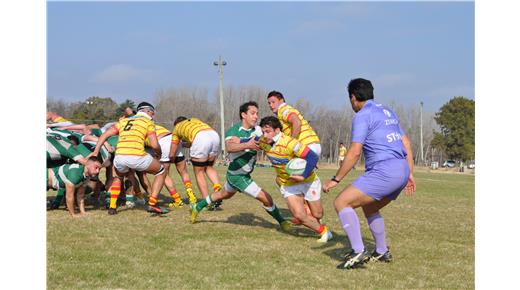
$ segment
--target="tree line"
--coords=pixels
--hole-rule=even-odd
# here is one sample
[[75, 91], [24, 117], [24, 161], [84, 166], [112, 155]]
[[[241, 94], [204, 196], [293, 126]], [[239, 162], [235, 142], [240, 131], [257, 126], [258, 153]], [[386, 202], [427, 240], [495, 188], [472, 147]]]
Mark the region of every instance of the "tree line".
[[[441, 162], [446, 159], [452, 159], [464, 161], [474, 160], [474, 101], [461, 97], [454, 97], [437, 112], [423, 112], [423, 145], [424, 159], [421, 163], [420, 152], [420, 104], [398, 104], [392, 101], [387, 105], [393, 109], [399, 117], [403, 128], [410, 139], [416, 164], [429, 165], [431, 161]], [[211, 97], [206, 88], [194, 87], [183, 87], [157, 91], [153, 104], [156, 108], [155, 122], [171, 130], [174, 120], [179, 116], [196, 117], [206, 122], [220, 134], [220, 107], [218, 90]], [[313, 106], [303, 98], [293, 99], [286, 95], [287, 103], [297, 108], [310, 123], [320, 137], [322, 148], [321, 162], [338, 163], [339, 145], [341, 141], [348, 147], [350, 140], [352, 118], [354, 114], [347, 100], [333, 109], [323, 105]], [[69, 102], [47, 98], [47, 110], [52, 111], [76, 123], [97, 124], [102, 125], [119, 119], [126, 107], [135, 108], [139, 100], [126, 100], [119, 104], [108, 98], [93, 96], [82, 102]], [[242, 86], [236, 87], [231, 85], [224, 88], [224, 100], [225, 126], [226, 130], [233, 124], [240, 121], [238, 109], [241, 104], [248, 101], [256, 101], [259, 105], [259, 118], [273, 114], [268, 106], [266, 98], [269, 90], [255, 86]]]

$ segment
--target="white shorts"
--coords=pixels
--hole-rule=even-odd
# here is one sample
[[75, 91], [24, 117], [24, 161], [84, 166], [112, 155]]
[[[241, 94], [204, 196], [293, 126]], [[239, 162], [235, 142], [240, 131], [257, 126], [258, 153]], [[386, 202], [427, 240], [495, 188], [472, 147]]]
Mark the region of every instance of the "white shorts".
[[320, 158], [322, 149], [321, 148], [321, 144], [319, 143], [313, 143], [315, 144], [310, 144], [306, 146], [310, 147], [308, 148], [318, 155], [318, 158]]
[[153, 160], [153, 156], [147, 154], [143, 156], [123, 155], [116, 155], [113, 162], [116, 170], [121, 173], [127, 173], [131, 169], [138, 171], [144, 171], [148, 169]]
[[344, 159], [344, 157], [342, 156], [338, 158], [340, 159], [338, 160], [343, 161]]
[[[169, 154], [171, 143], [172, 136], [170, 133], [170, 135], [160, 138], [158, 142], [160, 146], [162, 155], [161, 154], [160, 162], [168, 162], [170, 161]], [[184, 156], [182, 152], [182, 146], [178, 146], [177, 148], [176, 157], [182, 157]], [[153, 149], [148, 147], [144, 150], [151, 155], [153, 155]]]
[[298, 184], [289, 186], [282, 185], [280, 188], [280, 193], [281, 191], [283, 197], [286, 198], [293, 195], [303, 195], [305, 200], [310, 201], [315, 201], [320, 200], [321, 196], [321, 182], [317, 176], [313, 182], [307, 183]]
[[205, 130], [207, 131], [202, 131], [197, 134], [194, 139], [190, 148], [190, 158], [202, 158], [215, 157], [219, 155], [220, 149], [220, 138], [216, 131], [212, 130]]

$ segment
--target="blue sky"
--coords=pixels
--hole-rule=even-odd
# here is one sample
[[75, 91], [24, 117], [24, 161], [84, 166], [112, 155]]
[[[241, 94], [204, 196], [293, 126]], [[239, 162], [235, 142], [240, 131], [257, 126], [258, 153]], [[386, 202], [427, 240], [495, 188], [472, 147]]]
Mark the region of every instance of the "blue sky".
[[207, 87], [211, 98], [218, 87], [218, 70], [212, 63], [221, 54], [228, 63], [224, 68], [224, 85], [254, 85], [283, 92], [289, 102], [302, 97], [317, 105], [322, 104], [333, 107], [346, 102], [346, 85], [350, 79], [358, 77], [368, 78], [374, 83], [376, 100], [384, 103], [392, 100], [401, 104], [418, 103], [423, 99], [426, 111], [436, 111], [453, 96], [461, 95], [474, 100], [475, 71], [474, 2], [221, 2], [139, 2], [48, 2], [47, 8], [47, 95], [52, 98], [73, 101], [83, 100], [92, 95], [108, 97], [120, 102], [127, 98], [137, 101], [154, 99], [157, 90], [187, 86]]

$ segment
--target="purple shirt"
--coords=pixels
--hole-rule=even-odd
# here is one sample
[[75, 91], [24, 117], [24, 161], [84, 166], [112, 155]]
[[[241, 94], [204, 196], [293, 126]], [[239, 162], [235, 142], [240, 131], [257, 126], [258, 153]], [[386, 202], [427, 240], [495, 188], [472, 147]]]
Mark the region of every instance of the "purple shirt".
[[368, 100], [363, 107], [355, 116], [352, 123], [352, 142], [363, 143], [363, 152], [365, 157], [367, 170], [371, 169], [376, 162], [389, 159], [405, 159], [407, 154], [401, 139], [405, 134], [401, 127], [398, 116], [389, 108], [381, 104], [376, 103], [372, 100]]

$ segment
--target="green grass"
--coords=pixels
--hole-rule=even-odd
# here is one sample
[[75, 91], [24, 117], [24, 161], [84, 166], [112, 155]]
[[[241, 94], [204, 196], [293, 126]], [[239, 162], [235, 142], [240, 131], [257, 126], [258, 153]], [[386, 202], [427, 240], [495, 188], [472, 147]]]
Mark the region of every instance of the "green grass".
[[[47, 212], [47, 285], [49, 289], [76, 288], [172, 289], [205, 289], [209, 288], [236, 289], [266, 288], [277, 289], [291, 289], [414, 288], [474, 288], [474, 175], [416, 173], [418, 191], [413, 197], [401, 196], [382, 211], [387, 229], [387, 240], [395, 260], [390, 264], [372, 263], [361, 269], [346, 271], [336, 270], [340, 255], [350, 246], [331, 203], [339, 191], [362, 172], [354, 170], [339, 188], [321, 196], [325, 211], [324, 222], [332, 227], [335, 237], [326, 245], [316, 244], [317, 234], [302, 227], [297, 228], [297, 235], [289, 235], [280, 231], [277, 224], [261, 207], [259, 202], [240, 193], [223, 203], [223, 211], [212, 212], [202, 211], [196, 224], [190, 224], [188, 207], [176, 209], [163, 217], [152, 217], [142, 209], [122, 210], [115, 216], [108, 216], [105, 210], [88, 210], [89, 216], [73, 220], [64, 209]], [[254, 175], [255, 181], [272, 195], [285, 216], [289, 216], [286, 203], [274, 183], [274, 170], [270, 168], [256, 168]], [[375, 247], [362, 212], [358, 210], [365, 243], [370, 251]], [[321, 169], [318, 173], [323, 181], [334, 174], [334, 170]], [[164, 189], [162, 202], [170, 201]], [[219, 169], [220, 176], [224, 177], [224, 169]], [[179, 185], [179, 178], [171, 173]]]

